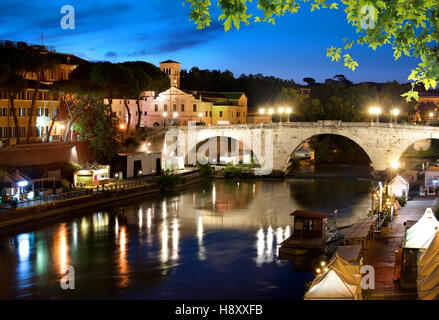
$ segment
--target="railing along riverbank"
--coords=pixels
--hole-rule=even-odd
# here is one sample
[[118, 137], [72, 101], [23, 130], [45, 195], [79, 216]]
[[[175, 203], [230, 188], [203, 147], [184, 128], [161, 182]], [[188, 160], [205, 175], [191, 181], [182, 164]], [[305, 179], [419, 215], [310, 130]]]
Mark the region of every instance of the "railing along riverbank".
[[[161, 192], [159, 184], [143, 181], [143, 183], [133, 181], [122, 183], [117, 185], [101, 187], [101, 189], [94, 189], [73, 191], [72, 196], [76, 191], [76, 196], [67, 197], [65, 195], [63, 199], [56, 199], [57, 195], [49, 201], [8, 210], [0, 213], [0, 228], [6, 227], [50, 217], [88, 208], [91, 208], [110, 203], [152, 194]], [[184, 175], [186, 182], [173, 189], [177, 190], [198, 182], [200, 179], [199, 172]]]

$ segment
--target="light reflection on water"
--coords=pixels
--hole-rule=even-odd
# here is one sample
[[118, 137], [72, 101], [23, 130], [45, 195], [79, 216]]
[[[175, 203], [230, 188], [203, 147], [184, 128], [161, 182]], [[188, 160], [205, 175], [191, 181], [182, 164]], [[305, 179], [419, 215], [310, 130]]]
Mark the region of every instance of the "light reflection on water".
[[[28, 297], [45, 298], [97, 298], [208, 299], [221, 298], [264, 299], [279, 298], [298, 299], [302, 297], [305, 283], [312, 278], [312, 265], [303, 267], [302, 260], [288, 261], [277, 260], [278, 244], [291, 235], [292, 218], [288, 214], [296, 209], [309, 208], [324, 210], [326, 206], [353, 207], [341, 213], [338, 220], [347, 223], [356, 217], [367, 214], [369, 180], [296, 180], [266, 181], [233, 182], [217, 181], [209, 185], [201, 185], [169, 197], [154, 196], [118, 207], [114, 206], [99, 211], [63, 219], [61, 222], [49, 222], [20, 227], [18, 231], [7, 231], [0, 234], [0, 271], [6, 280], [0, 286], [0, 298]], [[68, 265], [75, 267], [76, 291], [64, 291], [60, 289], [59, 280], [64, 274]], [[330, 199], [322, 193], [333, 193]]]

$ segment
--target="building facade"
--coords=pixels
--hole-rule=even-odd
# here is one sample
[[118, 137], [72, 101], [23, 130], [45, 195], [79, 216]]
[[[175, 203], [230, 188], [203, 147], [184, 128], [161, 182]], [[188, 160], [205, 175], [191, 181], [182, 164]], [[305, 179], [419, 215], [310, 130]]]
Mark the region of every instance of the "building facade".
[[[129, 115], [124, 103], [124, 99], [112, 99], [112, 111], [116, 116], [118, 120], [118, 124], [128, 125], [128, 121]], [[130, 130], [135, 129], [139, 118], [139, 116], [141, 121], [139, 125], [143, 126], [142, 107], [140, 107], [140, 114], [139, 112], [136, 99], [127, 99], [127, 104], [131, 114], [130, 121]], [[104, 104], [109, 104], [108, 99], [104, 99]], [[138, 102], [141, 103], [141, 101]]]
[[[62, 106], [59, 95], [49, 92], [48, 86], [56, 81], [63, 80], [68, 80], [71, 72], [80, 64], [86, 61], [70, 54], [58, 53], [49, 47], [41, 46], [29, 45], [23, 42], [0, 41], [0, 46], [12, 47], [24, 50], [33, 50], [51, 56], [60, 62], [54, 69], [42, 71], [40, 75], [41, 82], [36, 99], [35, 109], [33, 118], [35, 119], [31, 127], [30, 141], [35, 142], [45, 140], [52, 122]], [[11, 109], [11, 104], [5, 92], [0, 88], [0, 146], [15, 145], [19, 136], [22, 141], [27, 137], [28, 123], [30, 115], [32, 99], [37, 84], [38, 74], [34, 72], [27, 72], [24, 77], [27, 81], [28, 87], [24, 92], [16, 96], [14, 100], [19, 127], [19, 133], [16, 129], [13, 116]], [[52, 128], [50, 140], [58, 141], [61, 140], [65, 130], [65, 124], [61, 121], [55, 121]]]
[[142, 106], [143, 126], [148, 127], [177, 125], [182, 126], [186, 126], [190, 120], [205, 125], [230, 124], [242, 124], [246, 123], [247, 109], [247, 96], [243, 93], [238, 93], [194, 91], [186, 92], [175, 87], [172, 87], [156, 96], [146, 96], [142, 97]]

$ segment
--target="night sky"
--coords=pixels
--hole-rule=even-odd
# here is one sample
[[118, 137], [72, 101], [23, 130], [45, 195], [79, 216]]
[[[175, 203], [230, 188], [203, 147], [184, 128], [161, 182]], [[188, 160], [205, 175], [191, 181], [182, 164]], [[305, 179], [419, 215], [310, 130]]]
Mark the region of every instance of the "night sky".
[[[237, 76], [243, 73], [272, 75], [302, 83], [303, 77], [312, 77], [319, 81], [332, 77], [336, 74], [343, 74], [353, 82], [368, 81], [381, 82], [395, 80], [405, 83], [410, 70], [416, 66], [416, 60], [404, 58], [394, 62], [391, 47], [380, 48], [375, 52], [365, 47], [357, 47], [352, 50], [352, 56], [361, 64], [355, 72], [350, 71], [340, 63], [331, 62], [326, 56], [326, 48], [332, 46], [342, 46], [344, 37], [354, 35], [354, 29], [347, 24], [343, 10], [331, 11], [325, 10], [309, 13], [309, 7], [304, 7], [295, 15], [287, 15], [278, 19], [275, 26], [264, 23], [243, 25], [240, 31], [224, 32], [222, 24], [217, 22], [216, 0], [212, 0], [213, 6], [213, 25], [205, 30], [197, 30], [193, 23], [189, 21], [189, 8], [182, 5], [183, 0], [97, 1], [83, 0], [65, 1], [43, 0], [22, 1], [2, 0], [0, 4], [0, 39], [5, 40], [23, 41], [40, 44], [44, 32], [44, 44], [55, 47], [58, 52], [72, 53], [91, 61], [105, 60], [115, 62], [131, 60], [142, 60], [157, 64], [162, 60], [171, 59], [181, 62], [182, 69], [189, 69], [194, 66], [211, 69], [230, 70]], [[74, 5], [76, 17], [76, 30], [64, 30], [60, 27], [61, 7], [67, 4]]]

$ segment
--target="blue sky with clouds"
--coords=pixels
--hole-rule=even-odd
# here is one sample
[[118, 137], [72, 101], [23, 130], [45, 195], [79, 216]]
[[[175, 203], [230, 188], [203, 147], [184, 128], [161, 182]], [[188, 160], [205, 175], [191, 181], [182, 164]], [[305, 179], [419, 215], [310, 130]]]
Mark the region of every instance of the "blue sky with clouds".
[[[416, 63], [414, 59], [403, 58], [394, 62], [391, 47], [379, 49], [375, 52], [365, 46], [352, 49], [352, 56], [359, 62], [360, 66], [355, 72], [348, 70], [340, 63], [331, 62], [326, 56], [326, 48], [332, 45], [341, 46], [343, 37], [355, 35], [353, 28], [347, 24], [343, 10], [333, 11], [326, 10], [310, 13], [308, 7], [302, 8], [298, 14], [285, 16], [278, 19], [275, 26], [262, 23], [243, 26], [240, 31], [233, 30], [226, 33], [216, 19], [217, 15], [214, 8], [214, 22], [210, 28], [198, 31], [188, 17], [190, 10], [182, 5], [183, 0], [96, 1], [84, 0], [61, 1], [51, 0], [35, 0], [29, 1], [1, 0], [0, 5], [0, 39], [41, 43], [41, 34], [44, 33], [44, 44], [53, 46], [60, 52], [72, 53], [89, 60], [105, 60], [114, 62], [130, 60], [143, 60], [157, 64], [162, 60], [171, 59], [181, 62], [183, 69], [189, 69], [194, 66], [211, 69], [230, 70], [237, 76], [243, 73], [260, 73], [294, 80], [300, 83], [304, 77], [314, 77], [318, 82], [341, 73], [355, 82], [364, 81], [387, 81], [394, 80], [405, 82], [411, 68], [415, 67]], [[60, 27], [61, 7], [68, 4], [75, 8], [76, 26], [75, 30], [64, 30]]]

